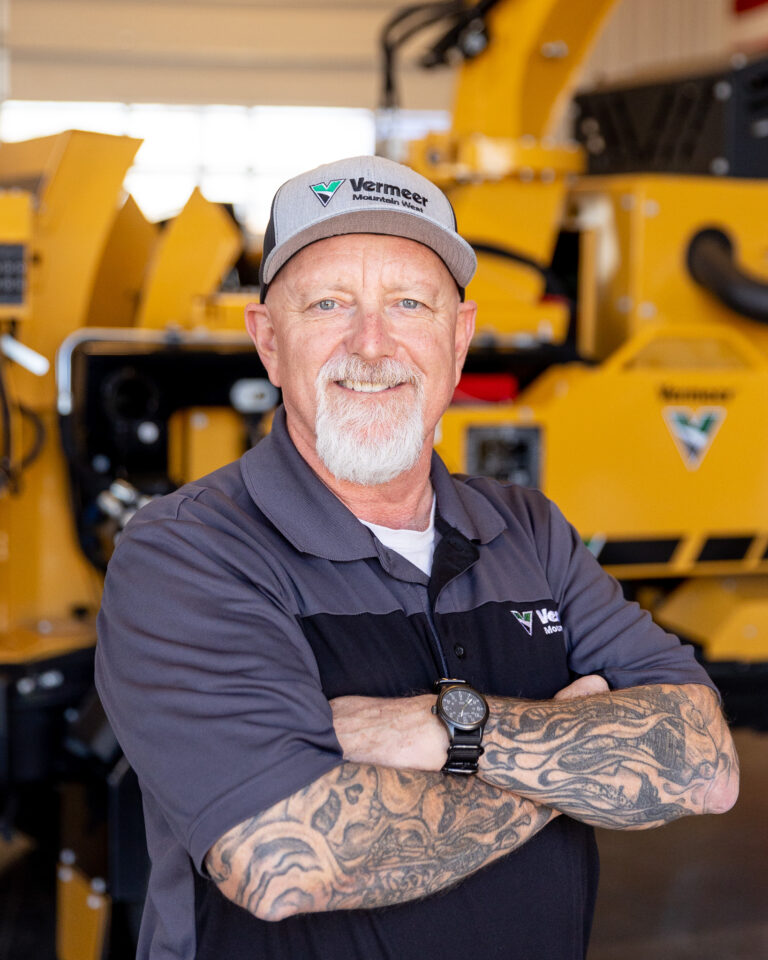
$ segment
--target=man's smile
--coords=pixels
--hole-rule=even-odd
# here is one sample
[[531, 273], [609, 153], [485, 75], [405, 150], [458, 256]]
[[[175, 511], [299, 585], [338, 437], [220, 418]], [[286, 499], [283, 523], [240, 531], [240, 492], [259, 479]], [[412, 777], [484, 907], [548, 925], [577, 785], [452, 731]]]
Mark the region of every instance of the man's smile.
[[344, 389], [356, 392], [371, 393], [377, 393], [395, 389], [403, 384], [402, 382], [394, 384], [390, 384], [379, 382], [352, 380], [339, 380], [333, 382]]

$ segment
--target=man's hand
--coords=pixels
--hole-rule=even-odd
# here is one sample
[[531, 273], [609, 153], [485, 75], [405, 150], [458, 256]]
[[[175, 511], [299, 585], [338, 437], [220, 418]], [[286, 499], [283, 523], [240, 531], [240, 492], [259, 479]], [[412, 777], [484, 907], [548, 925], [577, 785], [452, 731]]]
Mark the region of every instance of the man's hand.
[[445, 763], [449, 742], [445, 725], [430, 711], [437, 698], [432, 693], [408, 698], [381, 698], [354, 696], [339, 697], [331, 701], [334, 727], [346, 760], [359, 763], [371, 763], [382, 766], [429, 771], [439, 771]]
[[553, 699], [558, 700], [562, 700], [575, 699], [587, 696], [604, 693], [608, 693], [610, 688], [604, 678], [598, 675], [586, 675], [579, 678], [555, 694]]
[[[408, 698], [378, 698], [354, 696], [339, 697], [331, 701], [335, 731], [343, 750], [345, 760], [408, 769], [439, 771], [445, 763], [449, 743], [446, 726], [430, 711], [437, 699], [432, 693]], [[556, 694], [554, 699], [572, 699], [607, 692], [609, 686], [601, 676], [589, 675], [577, 679]]]

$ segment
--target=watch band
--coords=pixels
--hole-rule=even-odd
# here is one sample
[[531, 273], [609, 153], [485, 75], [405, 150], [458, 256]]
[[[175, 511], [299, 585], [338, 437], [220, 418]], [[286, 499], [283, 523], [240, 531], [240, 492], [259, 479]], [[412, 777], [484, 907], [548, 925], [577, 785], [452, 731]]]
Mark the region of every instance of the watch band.
[[442, 768], [442, 772], [448, 773], [472, 774], [477, 772], [479, 758], [484, 752], [481, 742], [483, 734], [483, 728], [472, 731], [462, 731], [454, 729], [451, 739], [451, 743], [447, 752], [447, 760]]

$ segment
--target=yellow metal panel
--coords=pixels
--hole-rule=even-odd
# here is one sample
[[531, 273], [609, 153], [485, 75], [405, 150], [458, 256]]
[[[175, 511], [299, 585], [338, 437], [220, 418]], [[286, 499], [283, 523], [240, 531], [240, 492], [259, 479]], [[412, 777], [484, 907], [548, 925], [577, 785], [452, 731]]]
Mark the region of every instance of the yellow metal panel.
[[454, 109], [453, 128], [459, 135], [469, 135], [478, 130], [495, 137], [544, 136], [553, 132], [559, 120], [559, 113], [576, 79], [576, 72], [615, 0], [517, 0], [500, 4], [489, 15], [490, 44], [485, 53], [462, 65]]
[[196, 302], [211, 295], [220, 283], [222, 277], [235, 261], [242, 246], [242, 239], [234, 223], [221, 206], [207, 201], [196, 188], [181, 213], [165, 228], [156, 245], [147, 272], [147, 278], [136, 322], [139, 327], [162, 328], [169, 324], [189, 326]]
[[[139, 140], [78, 131], [24, 142], [3, 144], [0, 150], [0, 185], [16, 184], [36, 190], [37, 212], [35, 219], [35, 256], [30, 267], [30, 313], [19, 334], [20, 339], [52, 361], [61, 339], [84, 323], [91, 297], [92, 284], [113, 219], [125, 174], [139, 145]], [[53, 405], [55, 392], [53, 370], [46, 377], [37, 378], [25, 371], [19, 371], [17, 398], [31, 406]]]
[[57, 878], [57, 917], [56, 946], [57, 960], [102, 960], [111, 909], [111, 900], [100, 888], [94, 889], [90, 880], [77, 867], [59, 863]]
[[598, 277], [598, 306], [601, 323], [597, 346], [597, 355], [604, 357], [639, 330], [656, 323], [684, 324], [703, 320], [722, 323], [741, 330], [768, 355], [768, 327], [739, 317], [692, 281], [686, 267], [686, 255], [691, 239], [700, 230], [714, 225], [732, 236], [740, 263], [768, 283], [768, 235], [764, 229], [768, 218], [768, 191], [763, 181], [727, 178], [639, 175], [584, 179], [572, 190], [575, 204], [581, 199], [604, 195], [609, 198], [614, 217], [606, 227], [620, 255], [611, 271]]
[[[543, 264], [550, 263], [565, 196], [564, 181], [525, 183], [515, 179], [457, 187], [451, 194], [461, 232], [470, 242], [486, 244], [515, 252]], [[479, 253], [477, 274], [468, 288], [467, 296], [479, 303], [478, 327], [480, 331], [494, 330], [500, 342], [522, 336], [552, 340], [562, 340], [567, 329], [568, 317], [566, 308], [561, 304], [540, 302], [544, 291], [544, 281], [541, 272], [501, 256]]]
[[39, 191], [48, 171], [55, 169], [64, 148], [64, 140], [62, 135], [52, 135], [47, 137], [35, 138], [14, 143], [4, 142], [0, 147], [0, 183], [4, 187], [14, 186], [33, 192]]
[[685, 582], [654, 608], [654, 615], [658, 622], [667, 629], [700, 643], [708, 660], [757, 662], [765, 660], [765, 653], [768, 648], [768, 576], [737, 577], [696, 579]]
[[176, 412], [169, 421], [169, 476], [179, 485], [199, 478], [238, 458], [246, 450], [246, 439], [242, 418], [230, 407], [186, 408]]
[[[470, 240], [498, 245], [526, 255], [544, 264], [550, 261], [565, 202], [565, 188], [562, 181], [528, 183], [510, 179], [502, 181], [462, 186], [450, 192], [461, 234]], [[520, 280], [522, 295], [539, 294], [544, 286], [540, 275], [526, 267], [525, 274], [526, 280]]]
[[200, 322], [212, 331], [225, 330], [230, 330], [242, 332], [244, 328], [244, 315], [247, 304], [251, 302], [259, 302], [259, 290], [252, 290], [233, 293], [223, 293], [205, 301], [200, 318]]
[[[741, 369], [725, 368], [638, 367], [631, 363], [631, 354], [595, 370], [572, 372], [571, 368], [550, 371], [520, 399], [541, 411], [545, 428], [544, 487], [583, 533], [631, 538], [645, 531], [656, 536], [688, 534], [717, 535], [768, 530], [768, 448], [760, 444], [750, 451], [749, 470], [734, 470], [743, 457], [745, 436], [765, 436], [768, 431], [768, 367], [752, 355], [749, 343], [740, 343], [746, 361]], [[712, 407], [722, 408], [724, 418], [697, 468], [687, 466], [664, 417], [669, 407], [697, 410]], [[717, 335], [700, 329], [698, 340]]]
[[54, 620], [40, 619], [34, 627], [17, 627], [5, 632], [0, 628], [0, 665], [24, 664], [62, 656], [71, 652], [95, 646], [97, 637], [94, 619], [84, 622], [70, 619], [66, 620]]
[[149, 258], [158, 234], [158, 227], [147, 221], [133, 198], [129, 195], [116, 215], [98, 268], [86, 322], [88, 326], [104, 327], [117, 326], [131, 326], [134, 322]]
[[583, 172], [585, 168], [585, 157], [583, 149], [575, 140], [562, 144], [541, 141], [529, 135], [517, 139], [497, 137], [491, 138], [477, 132], [463, 138], [451, 132], [428, 133], [423, 139], [409, 143], [409, 165], [423, 172], [444, 189], [459, 183], [486, 180], [495, 181], [518, 173], [529, 183], [538, 172], [546, 183], [556, 178]]
[[594, 229], [584, 229], [579, 235], [579, 252], [578, 281], [579, 289], [577, 327], [578, 352], [584, 357], [590, 358], [595, 356], [598, 333], [597, 301], [595, 280], [597, 268], [597, 237]]
[[[75, 606], [94, 609], [98, 606], [101, 587], [100, 577], [85, 559], [76, 540], [69, 498], [67, 471], [58, 441], [58, 422], [54, 411], [42, 415], [47, 437], [41, 455], [23, 474], [18, 492], [13, 496], [6, 490], [0, 494], [0, 633], [22, 624], [34, 629], [39, 620], [52, 621], [67, 619]], [[28, 426], [19, 417], [15, 434], [22, 432], [21, 441], [26, 450], [31, 443]]]
[[[629, 540], [680, 537], [681, 545], [669, 564], [650, 570], [648, 566], [621, 567], [621, 576], [682, 575], [732, 569], [761, 569], [767, 566], [757, 545], [743, 561], [708, 563], [698, 562], [700, 548], [708, 537], [764, 537], [768, 530], [768, 445], [758, 442], [751, 444], [744, 439], [768, 435], [768, 363], [747, 339], [720, 325], [647, 329], [609, 361], [596, 369], [573, 365], [549, 369], [512, 404], [452, 407], [443, 417], [440, 450], [453, 470], [466, 470], [465, 436], [468, 426], [494, 424], [540, 425], [542, 433], [542, 490], [554, 499], [586, 539]], [[688, 410], [692, 419], [713, 408], [719, 411], [717, 424], [698, 463], [687, 460], [669, 425], [670, 408]], [[693, 344], [710, 341], [711, 365], [694, 368], [675, 364], [682, 338]], [[671, 345], [669, 366], [658, 365], [664, 339]], [[643, 366], [636, 360], [653, 343], [653, 365]], [[741, 358], [741, 366], [719, 364], [719, 355]]]

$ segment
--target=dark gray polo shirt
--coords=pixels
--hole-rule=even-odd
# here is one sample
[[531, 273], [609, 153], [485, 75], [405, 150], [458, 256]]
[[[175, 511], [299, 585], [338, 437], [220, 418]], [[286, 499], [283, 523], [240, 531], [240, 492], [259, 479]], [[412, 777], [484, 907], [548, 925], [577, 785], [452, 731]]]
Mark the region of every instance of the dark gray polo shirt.
[[601, 671], [613, 688], [652, 683], [711, 683], [688, 648], [658, 628], [637, 605], [625, 603], [618, 584], [601, 569], [554, 505], [538, 492], [479, 478], [452, 478], [435, 455], [432, 468], [440, 537], [430, 578], [377, 540], [313, 473], [291, 443], [281, 408], [271, 434], [238, 461], [143, 508], [126, 529], [108, 569], [100, 620], [95, 676], [107, 714], [142, 786], [152, 870], [138, 956], [142, 960], [349, 957], [419, 960], [438, 954], [447, 960], [472, 955], [545, 960], [575, 960], [584, 956], [598, 869], [591, 829], [561, 816], [523, 847], [441, 895], [383, 910], [341, 911], [263, 923], [227, 901], [203, 874], [205, 853], [224, 832], [302, 788], [342, 762], [327, 700], [345, 694], [400, 696], [426, 691], [440, 675], [463, 677], [488, 694], [548, 699], [575, 675]]

